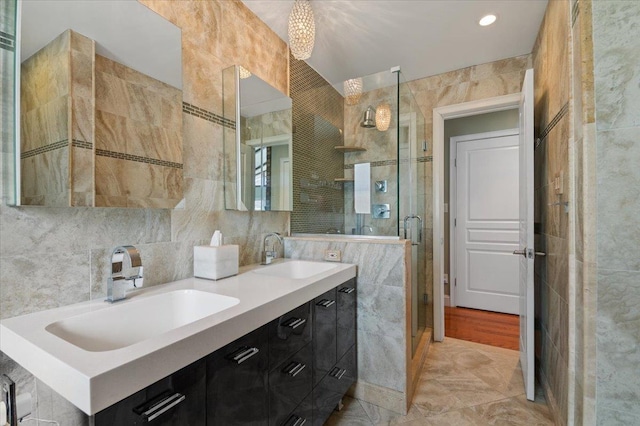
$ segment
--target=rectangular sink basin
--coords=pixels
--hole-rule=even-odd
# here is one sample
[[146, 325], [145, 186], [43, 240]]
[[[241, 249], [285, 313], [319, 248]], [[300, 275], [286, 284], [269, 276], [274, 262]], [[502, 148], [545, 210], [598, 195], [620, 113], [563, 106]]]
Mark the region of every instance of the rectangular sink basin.
[[109, 351], [126, 347], [225, 310], [239, 303], [237, 298], [195, 290], [177, 290], [137, 300], [115, 305], [62, 320], [49, 324], [45, 329], [49, 332], [82, 349], [93, 352]]
[[263, 275], [293, 279], [305, 279], [315, 275], [335, 269], [338, 265], [334, 264], [316, 262], [299, 260], [291, 261], [253, 270], [254, 273]]

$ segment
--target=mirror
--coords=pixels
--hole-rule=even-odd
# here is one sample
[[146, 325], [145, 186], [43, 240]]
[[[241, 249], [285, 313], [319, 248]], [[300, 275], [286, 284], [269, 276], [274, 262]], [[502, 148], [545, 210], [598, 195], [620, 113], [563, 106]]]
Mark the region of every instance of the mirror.
[[175, 208], [182, 199], [182, 78], [181, 29], [137, 1], [30, 0], [21, 2], [19, 99], [20, 133], [15, 149], [20, 152], [19, 205]]
[[224, 144], [225, 166], [224, 176], [225, 184], [225, 208], [233, 210], [268, 211], [292, 211], [292, 100], [287, 96], [241, 66], [233, 66], [223, 70], [223, 114], [225, 119]]

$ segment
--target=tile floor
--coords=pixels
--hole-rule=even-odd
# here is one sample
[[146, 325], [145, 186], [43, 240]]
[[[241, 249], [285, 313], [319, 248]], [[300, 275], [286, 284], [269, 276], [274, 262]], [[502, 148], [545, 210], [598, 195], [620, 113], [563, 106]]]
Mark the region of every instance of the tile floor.
[[361, 425], [402, 425], [406, 426], [429, 425], [447, 426], [486, 425], [554, 425], [541, 392], [534, 403], [526, 400], [521, 371], [516, 351], [450, 338], [446, 338], [444, 343], [432, 343], [413, 400], [411, 408], [405, 417], [368, 403], [351, 398], [345, 398], [345, 408], [340, 412], [334, 412], [327, 422], [326, 426]]

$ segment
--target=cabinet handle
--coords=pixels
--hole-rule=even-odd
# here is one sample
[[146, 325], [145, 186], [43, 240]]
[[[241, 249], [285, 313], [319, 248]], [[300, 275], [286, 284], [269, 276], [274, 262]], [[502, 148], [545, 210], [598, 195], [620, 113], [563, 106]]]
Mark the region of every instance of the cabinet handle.
[[184, 394], [176, 393], [167, 397], [160, 396], [161, 399], [157, 402], [158, 398], [152, 401], [150, 407], [147, 402], [141, 406], [135, 408], [134, 412], [144, 417], [147, 422], [151, 422], [159, 416], [182, 402], [187, 398]]
[[323, 299], [317, 303], [316, 304], [317, 306], [321, 306], [325, 308], [327, 308], [335, 304], [335, 301], [333, 300]]
[[305, 364], [293, 361], [287, 365], [282, 371], [282, 372], [291, 376], [291, 377], [295, 377], [297, 375], [306, 368]]
[[291, 318], [283, 323], [282, 325], [289, 328], [294, 329], [306, 323], [306, 319], [297, 318], [293, 317], [295, 318]]
[[292, 414], [283, 425], [284, 426], [301, 426], [305, 424], [306, 423], [306, 419], [298, 416], [294, 414]]
[[235, 362], [236, 364], [240, 364], [257, 354], [259, 351], [259, 349], [255, 347], [247, 348], [249, 347], [242, 347], [229, 355], [226, 358], [231, 361]]
[[355, 288], [349, 287], [344, 287], [338, 290], [338, 291], [342, 293], [349, 294], [353, 293], [355, 290]]
[[339, 367], [335, 367], [331, 370], [330, 375], [331, 376], [339, 380], [344, 376], [347, 371], [346, 369], [340, 369]]

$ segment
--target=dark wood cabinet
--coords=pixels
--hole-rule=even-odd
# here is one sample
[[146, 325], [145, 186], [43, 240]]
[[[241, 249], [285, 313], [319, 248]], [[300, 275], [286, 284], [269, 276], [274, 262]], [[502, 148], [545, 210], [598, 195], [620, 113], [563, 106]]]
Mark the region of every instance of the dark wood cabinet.
[[314, 386], [318, 384], [323, 377], [327, 374], [334, 365], [336, 361], [336, 346], [337, 342], [336, 325], [337, 306], [336, 301], [336, 290], [335, 288], [317, 297], [313, 302], [313, 364], [314, 376], [313, 380]]
[[264, 326], [229, 344], [206, 358], [207, 374], [206, 405], [208, 426], [226, 425], [252, 425], [257, 426], [268, 425], [268, 338], [267, 327]]
[[281, 426], [322, 425], [351, 385], [355, 382], [357, 371], [356, 348], [356, 280], [352, 279], [242, 337], [200, 360], [109, 407], [93, 416], [94, 426], [133, 425], [151, 424], [161, 426]]
[[93, 426], [133, 425], [150, 424], [156, 426], [181, 426], [186, 424], [196, 426], [204, 426], [206, 422], [205, 396], [206, 392], [206, 368], [204, 359], [194, 363], [113, 405], [97, 413], [94, 417]]

